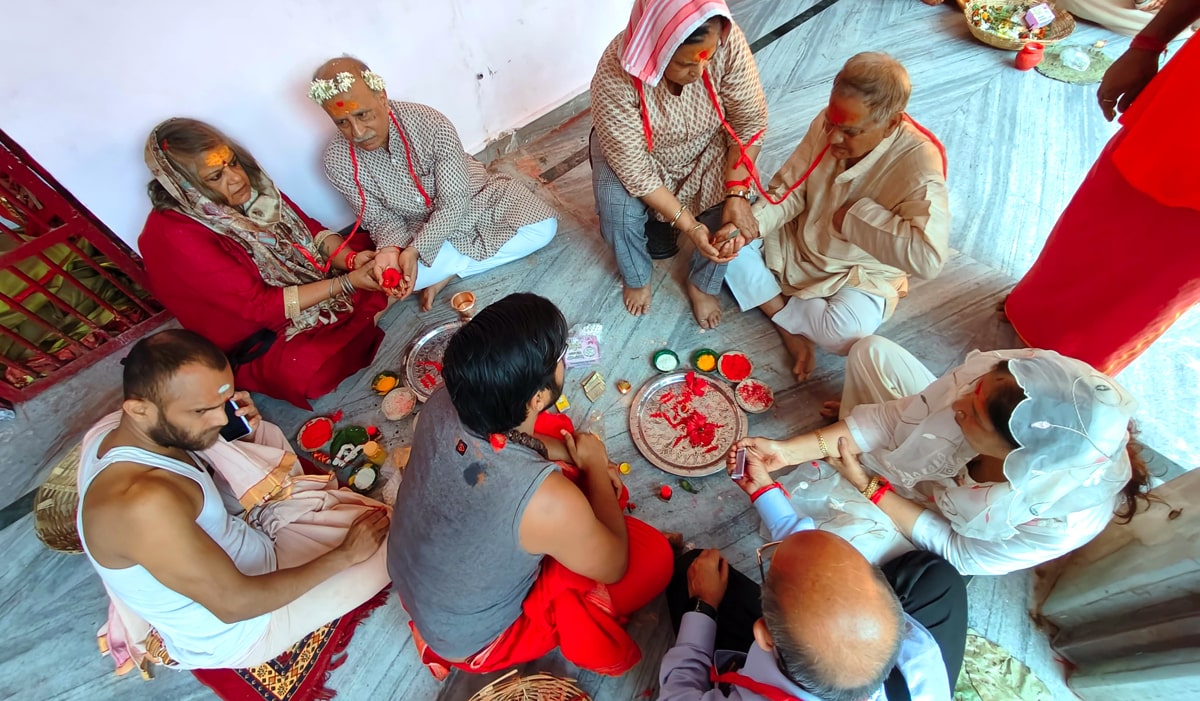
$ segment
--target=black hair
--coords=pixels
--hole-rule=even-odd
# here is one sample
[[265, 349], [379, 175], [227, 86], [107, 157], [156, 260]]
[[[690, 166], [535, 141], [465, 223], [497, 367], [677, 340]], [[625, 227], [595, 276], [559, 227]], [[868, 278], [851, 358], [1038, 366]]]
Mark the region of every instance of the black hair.
[[124, 399], [146, 400], [159, 405], [162, 390], [174, 374], [183, 366], [195, 363], [214, 370], [224, 370], [229, 364], [225, 354], [213, 343], [197, 333], [183, 329], [170, 329], [149, 336], [137, 342], [122, 362]]
[[1012, 415], [1018, 405], [1027, 398], [1026, 393], [1016, 381], [1010, 369], [1008, 360], [1003, 360], [994, 369], [1014, 380], [998, 386], [991, 394], [988, 400], [986, 409], [990, 420], [1001, 437], [1014, 449], [1021, 447], [1012, 432], [1009, 422]]
[[[886, 656], [873, 675], [863, 684], [853, 687], [846, 687], [832, 681], [830, 671], [823, 669], [818, 651], [809, 644], [793, 635], [790, 621], [795, 620], [796, 612], [785, 610], [773, 587], [764, 585], [761, 592], [763, 617], [774, 643], [780, 670], [788, 679], [809, 693], [825, 701], [860, 701], [869, 697], [882, 686], [895, 666], [899, 655], [905, 626], [902, 608], [890, 584], [877, 566], [874, 570], [875, 583], [885, 595], [885, 599], [890, 604], [888, 614], [893, 620], [895, 634], [890, 646], [886, 651]], [[878, 654], [872, 654], [872, 659], [878, 659]]]
[[719, 15], [715, 15], [707, 20], [680, 43], [683, 45], [693, 45], [703, 42], [713, 30], [719, 30], [723, 28], [728, 19]]
[[555, 377], [558, 361], [567, 345], [567, 323], [560, 310], [549, 300], [531, 293], [515, 293], [490, 305], [453, 335], [444, 353], [442, 374], [453, 404], [462, 423], [474, 434], [483, 437], [496, 433], [506, 434], [526, 420], [528, 402], [539, 390], [556, 388]]

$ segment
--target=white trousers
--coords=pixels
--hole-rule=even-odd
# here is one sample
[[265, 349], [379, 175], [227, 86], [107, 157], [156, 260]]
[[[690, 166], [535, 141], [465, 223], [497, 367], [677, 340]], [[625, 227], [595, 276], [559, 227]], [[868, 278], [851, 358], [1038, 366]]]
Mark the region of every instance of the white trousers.
[[919, 393], [937, 379], [915, 356], [891, 340], [878, 336], [868, 336], [853, 344], [848, 353], [839, 419], [844, 419], [854, 407], [863, 404], [878, 404]]
[[[806, 337], [820, 348], [838, 355], [846, 355], [853, 343], [875, 332], [884, 321], [885, 299], [848, 286], [844, 286], [828, 298], [810, 298], [790, 297], [783, 308], [772, 317], [772, 321], [788, 332]], [[728, 264], [725, 273], [725, 280], [743, 312], [761, 305], [783, 292], [773, 272], [766, 266], [762, 252], [762, 241], [760, 237], [743, 248], [735, 259]]]
[[511, 239], [500, 248], [495, 255], [482, 261], [475, 260], [461, 253], [448, 241], [444, 242], [436, 255], [432, 266], [427, 267], [422, 262], [418, 262], [417, 275], [414, 291], [418, 291], [454, 276], [464, 278], [479, 274], [527, 256], [548, 244], [557, 232], [557, 219], [552, 217], [541, 221], [520, 227]]

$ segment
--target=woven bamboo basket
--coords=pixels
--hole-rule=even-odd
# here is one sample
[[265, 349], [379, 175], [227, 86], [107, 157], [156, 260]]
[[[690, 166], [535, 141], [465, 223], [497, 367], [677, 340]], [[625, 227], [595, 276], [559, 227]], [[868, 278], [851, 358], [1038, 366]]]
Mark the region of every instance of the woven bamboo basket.
[[84, 551], [76, 528], [76, 515], [79, 501], [76, 481], [81, 448], [77, 444], [52, 469], [47, 479], [39, 488], [35, 496], [34, 509], [34, 528], [36, 536], [49, 548], [62, 553], [77, 554]]
[[469, 701], [591, 701], [591, 697], [575, 685], [575, 680], [542, 673], [521, 677], [515, 669], [486, 686], [470, 697]]
[[[978, 6], [1006, 4], [999, 0], [967, 0], [963, 6], [964, 17], [971, 34], [979, 41], [995, 48], [1012, 51], [1020, 50], [1028, 42], [1035, 42], [1048, 45], [1061, 41], [1071, 35], [1076, 25], [1074, 17], [1068, 12], [1057, 7], [1054, 2], [1048, 2], [1055, 14], [1055, 19], [1046, 29], [1045, 37], [1031, 40], [1018, 40], [1000, 36], [977, 27], [971, 20], [972, 13]], [[1029, 7], [1039, 3], [1028, 2]]]

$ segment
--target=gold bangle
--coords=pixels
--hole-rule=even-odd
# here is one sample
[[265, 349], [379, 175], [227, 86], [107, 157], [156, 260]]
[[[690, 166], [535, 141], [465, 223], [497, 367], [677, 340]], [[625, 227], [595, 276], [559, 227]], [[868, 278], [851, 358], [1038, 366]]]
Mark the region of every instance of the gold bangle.
[[818, 445], [824, 459], [828, 459], [831, 458], [831, 454], [829, 450], [826, 442], [820, 430], [818, 429], [813, 431], [817, 439]]
[[288, 286], [283, 288], [284, 310], [286, 319], [293, 320], [299, 317], [301, 311], [299, 302], [298, 287], [294, 286]]
[[877, 493], [881, 485], [881, 479], [877, 476], [872, 476], [869, 481], [867, 486], [861, 491], [862, 495], [869, 500]]
[[682, 205], [672, 219], [670, 223], [670, 228], [675, 228], [675, 226], [681, 216], [686, 209], [686, 206]]

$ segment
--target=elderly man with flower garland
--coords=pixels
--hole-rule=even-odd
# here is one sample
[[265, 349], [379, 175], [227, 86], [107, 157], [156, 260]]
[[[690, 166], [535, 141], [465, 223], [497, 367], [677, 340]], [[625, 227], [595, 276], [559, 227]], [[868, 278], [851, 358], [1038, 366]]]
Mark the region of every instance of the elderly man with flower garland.
[[844, 356], [856, 340], [870, 335], [894, 312], [898, 299], [906, 294], [908, 275], [930, 280], [940, 273], [948, 257], [949, 214], [942, 144], [905, 114], [911, 90], [908, 74], [900, 63], [885, 53], [865, 52], [850, 58], [835, 78], [828, 106], [816, 116], [803, 139], [753, 207], [762, 238], [752, 240], [729, 224], [716, 233], [732, 251], [747, 247], [728, 265], [724, 279], [744, 312], [756, 306], [772, 319], [794, 359], [793, 373], [802, 382], [815, 366], [815, 347]]
[[418, 290], [422, 310], [428, 312], [437, 293], [456, 276], [468, 277], [524, 257], [546, 245], [558, 230], [554, 211], [518, 181], [488, 172], [483, 164], [465, 152], [456, 129], [445, 116], [427, 105], [389, 100], [383, 79], [358, 59], [343, 57], [329, 60], [315, 72], [308, 96], [323, 108], [339, 132], [328, 145], [323, 158], [327, 178], [346, 199], [374, 240], [379, 253], [374, 260], [375, 275], [392, 295], [401, 299]]

